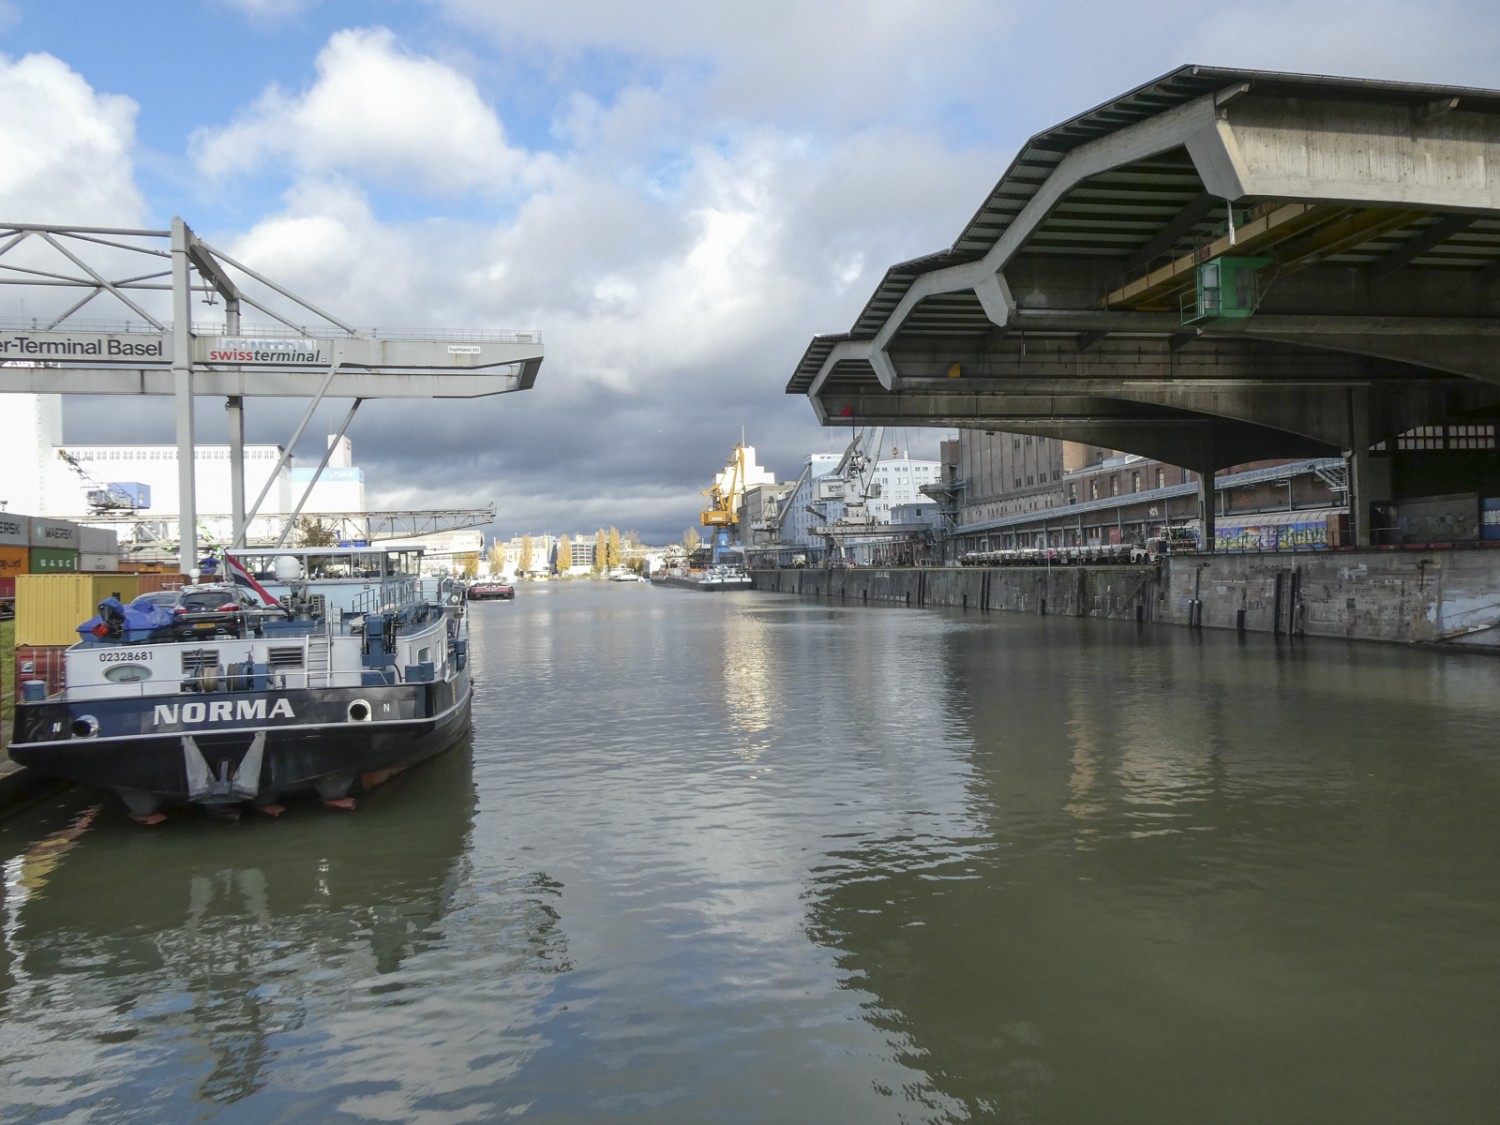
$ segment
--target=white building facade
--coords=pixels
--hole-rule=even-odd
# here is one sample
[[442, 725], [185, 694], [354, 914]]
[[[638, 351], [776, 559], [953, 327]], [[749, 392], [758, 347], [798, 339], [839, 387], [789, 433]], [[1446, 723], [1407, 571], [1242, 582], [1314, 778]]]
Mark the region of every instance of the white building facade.
[[[10, 509], [115, 528], [123, 545], [136, 538], [132, 521], [113, 522], [90, 504], [90, 494], [118, 485], [117, 493], [150, 501], [136, 509], [115, 508], [115, 514], [148, 518], [170, 528], [163, 537], [175, 540], [180, 491], [177, 445], [67, 443], [62, 438], [62, 396], [8, 394], [0, 411], [0, 498]], [[316, 467], [288, 465], [276, 471], [284, 448], [276, 445], [246, 445], [243, 451], [246, 508], [270, 482], [251, 532], [252, 540], [278, 536], [282, 524], [306, 493]], [[228, 543], [232, 537], [230, 451], [228, 444], [197, 444], [194, 457], [195, 497], [200, 536], [207, 546]], [[358, 513], [365, 511], [364, 473], [354, 464], [349, 438], [330, 439], [333, 446], [327, 467], [302, 504], [301, 514]]]
[[[0, 509], [18, 513], [53, 514], [47, 507], [44, 485], [48, 479], [49, 460], [56, 460], [55, 449], [61, 443], [62, 423], [61, 396], [46, 396], [31, 394], [8, 394], [0, 397]], [[83, 495], [72, 490], [79, 503], [81, 509]]]

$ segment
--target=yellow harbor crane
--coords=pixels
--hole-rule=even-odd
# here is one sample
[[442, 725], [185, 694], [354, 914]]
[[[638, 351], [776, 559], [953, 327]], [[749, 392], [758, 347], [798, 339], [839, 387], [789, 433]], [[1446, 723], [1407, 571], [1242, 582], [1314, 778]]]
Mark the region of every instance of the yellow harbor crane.
[[746, 480], [745, 446], [741, 443], [736, 445], [724, 472], [717, 479], [711, 488], [701, 494], [710, 498], [710, 505], [701, 512], [701, 522], [704, 527], [729, 528], [738, 525], [739, 511]]

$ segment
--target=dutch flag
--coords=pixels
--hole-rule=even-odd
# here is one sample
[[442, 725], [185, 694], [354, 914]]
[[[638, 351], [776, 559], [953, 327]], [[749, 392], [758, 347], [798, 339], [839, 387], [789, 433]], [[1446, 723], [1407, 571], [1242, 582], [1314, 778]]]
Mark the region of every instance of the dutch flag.
[[239, 561], [226, 553], [224, 557], [225, 568], [236, 586], [253, 595], [263, 607], [285, 610], [284, 606], [265, 589]]

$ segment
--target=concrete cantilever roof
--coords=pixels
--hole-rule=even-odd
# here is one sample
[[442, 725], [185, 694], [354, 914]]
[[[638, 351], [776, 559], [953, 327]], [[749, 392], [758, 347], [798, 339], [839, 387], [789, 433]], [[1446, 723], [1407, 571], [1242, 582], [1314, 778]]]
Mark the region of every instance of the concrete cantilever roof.
[[[1408, 268], [1465, 273], [1464, 320], [1428, 316], [1454, 304], [1452, 286], [1434, 285], [1427, 306], [1381, 303], [1313, 309], [1301, 289], [1249, 325], [1232, 326], [1240, 345], [1250, 336], [1296, 346], [1329, 347], [1471, 378], [1500, 378], [1500, 369], [1479, 372], [1466, 352], [1393, 342], [1400, 312], [1429, 318], [1411, 327], [1413, 336], [1491, 334], [1494, 310], [1471, 292], [1500, 276], [1500, 177], [1475, 165], [1500, 157], [1500, 91], [1186, 65], [1030, 138], [948, 250], [891, 266], [847, 333], [814, 337], [787, 384], [787, 393], [838, 398], [893, 391], [905, 378], [931, 376], [891, 357], [927, 344], [956, 359], [955, 340], [990, 338], [1019, 329], [1034, 337], [1060, 332], [1082, 351], [1113, 335], [1170, 338], [1174, 352], [1188, 338], [1212, 337], [1231, 326], [1181, 327], [1173, 286], [1149, 288], [1144, 278], [1153, 264], [1194, 253], [1224, 233], [1230, 200], [1243, 216], [1281, 201], [1301, 203], [1303, 212], [1275, 212], [1286, 224], [1264, 243], [1288, 275], [1315, 266], [1361, 270], [1371, 282]], [[1348, 151], [1328, 153], [1328, 167], [1309, 166], [1308, 155], [1334, 128], [1358, 117], [1387, 145], [1367, 159], [1386, 162], [1368, 174]], [[1458, 168], [1447, 184], [1414, 166], [1413, 149], [1431, 144], [1450, 146], [1436, 158]], [[1031, 285], [1035, 261], [1045, 259], [1069, 277], [1066, 283]], [[1027, 288], [1048, 291], [1030, 301], [1007, 269], [1027, 261]], [[930, 424], [981, 424], [979, 413], [955, 419], [933, 411]], [[1420, 377], [1404, 369], [1358, 373], [1360, 377]], [[1296, 313], [1323, 314], [1319, 324], [1292, 323]], [[1363, 338], [1376, 329], [1388, 339], [1371, 347]], [[1278, 129], [1290, 142], [1278, 152]], [[910, 412], [903, 424], [921, 424]]]

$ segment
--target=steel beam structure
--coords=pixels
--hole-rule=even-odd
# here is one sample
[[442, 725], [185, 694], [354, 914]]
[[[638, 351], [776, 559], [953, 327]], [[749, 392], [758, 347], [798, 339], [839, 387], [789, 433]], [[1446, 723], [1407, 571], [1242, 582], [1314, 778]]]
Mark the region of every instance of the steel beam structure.
[[[313, 512], [306, 515], [332, 529], [341, 541], [364, 540], [370, 542], [417, 538], [428, 535], [486, 525], [494, 521], [497, 507], [491, 504], [483, 508], [349, 512]], [[157, 515], [96, 512], [65, 517], [81, 524], [116, 530], [123, 541], [175, 543], [180, 533], [178, 518]], [[257, 548], [275, 547], [283, 525], [280, 516], [251, 522], [245, 545]], [[230, 518], [226, 513], [199, 513], [199, 522], [214, 522]]]
[[[530, 389], [544, 357], [539, 333], [472, 331], [407, 333], [355, 328], [198, 238], [179, 217], [165, 231], [0, 222], [0, 286], [17, 286], [28, 316], [0, 315], [0, 393], [173, 396], [180, 477], [181, 566], [189, 570], [197, 556], [193, 399], [202, 395], [224, 396], [229, 414], [233, 516], [238, 540], [256, 513], [243, 507], [243, 400], [252, 397], [353, 398], [470, 398]], [[193, 321], [195, 300], [226, 305], [224, 322]], [[241, 322], [244, 308], [256, 309], [266, 320], [250, 326]], [[117, 320], [84, 320], [82, 311], [97, 315], [102, 307]]]

